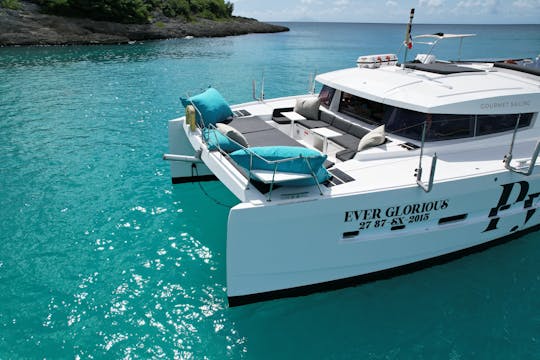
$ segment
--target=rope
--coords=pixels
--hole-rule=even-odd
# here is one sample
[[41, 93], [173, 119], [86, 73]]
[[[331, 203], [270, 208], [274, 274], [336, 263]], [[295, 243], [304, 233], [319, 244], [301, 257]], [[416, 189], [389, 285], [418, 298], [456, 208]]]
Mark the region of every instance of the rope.
[[[235, 205], [229, 205], [222, 202], [212, 196], [206, 191], [202, 185], [201, 181], [197, 181], [198, 184], [202, 192], [211, 200], [216, 204], [225, 207], [229, 209], [230, 209]], [[192, 169], [192, 177], [197, 176], [199, 176], [196, 164], [192, 164], [191, 171]]]

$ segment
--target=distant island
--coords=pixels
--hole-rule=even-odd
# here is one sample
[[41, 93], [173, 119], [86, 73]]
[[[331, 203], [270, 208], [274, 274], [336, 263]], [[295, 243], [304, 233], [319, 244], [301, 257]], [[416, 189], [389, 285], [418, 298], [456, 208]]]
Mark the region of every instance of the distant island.
[[252, 33], [268, 33], [288, 31], [287, 27], [260, 22], [254, 19], [233, 16], [233, 4], [222, 0], [100, 0], [95, 1], [79, 0], [36, 0], [32, 1], [14, 0], [0, 0], [0, 46], [32, 45], [114, 44], [145, 40], [192, 37], [219, 37]]

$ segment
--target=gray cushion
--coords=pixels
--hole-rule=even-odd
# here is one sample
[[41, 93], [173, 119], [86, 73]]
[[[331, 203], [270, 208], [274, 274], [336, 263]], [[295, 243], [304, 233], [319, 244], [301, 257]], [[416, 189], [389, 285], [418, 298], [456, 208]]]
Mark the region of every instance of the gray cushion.
[[294, 109], [295, 112], [303, 116], [307, 119], [318, 120], [319, 116], [320, 99], [317, 97], [313, 97], [309, 98], [297, 99]]
[[243, 134], [264, 130], [274, 129], [274, 127], [266, 123], [265, 121], [258, 117], [252, 116], [254, 117], [249, 117], [235, 118], [230, 122], [228, 124], [239, 131]]
[[354, 150], [347, 149], [341, 151], [336, 154], [336, 158], [342, 161], [346, 161], [352, 159], [356, 153], [356, 151]]
[[385, 127], [386, 126], [382, 125], [372, 130], [361, 139], [358, 145], [357, 152], [365, 149], [383, 144], [385, 141]]
[[371, 131], [365, 129], [358, 125], [353, 124], [350, 128], [348, 132], [349, 133], [361, 139], [362, 138]]
[[345, 132], [348, 132], [352, 124], [351, 123], [347, 121], [336, 117], [331, 125]]
[[251, 147], [272, 146], [303, 146], [298, 142], [277, 129], [273, 128], [267, 130], [252, 132], [244, 134], [247, 140]]
[[272, 120], [279, 124], [283, 125], [284, 124], [290, 124], [291, 120], [282, 115], [283, 112], [290, 112], [294, 110], [293, 107], [289, 107], [291, 108], [280, 108], [274, 109], [272, 116]]
[[219, 132], [226, 136], [237, 143], [245, 147], [249, 146], [247, 141], [245, 137], [236, 129], [231, 126], [221, 123], [217, 123], [216, 126]]
[[286, 125], [291, 123], [291, 120], [287, 118], [284, 116], [278, 117], [280, 116], [277, 116], [272, 118], [272, 120], [278, 124], [282, 125]]
[[330, 138], [329, 141], [332, 141], [341, 146], [347, 149], [356, 151], [360, 142], [360, 139], [350, 134], [346, 134], [339, 136]]
[[329, 125], [333, 125], [332, 124], [335, 119], [335, 116], [332, 114], [325, 112], [321, 112], [320, 117], [321, 120], [329, 124]]

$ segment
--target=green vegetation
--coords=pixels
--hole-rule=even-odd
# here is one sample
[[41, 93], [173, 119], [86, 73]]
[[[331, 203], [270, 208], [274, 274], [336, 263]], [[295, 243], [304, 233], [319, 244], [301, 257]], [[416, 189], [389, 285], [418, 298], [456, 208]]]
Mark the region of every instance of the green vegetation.
[[[192, 20], [198, 17], [215, 20], [220, 19], [226, 19], [232, 16], [233, 8], [233, 4], [222, 0], [33, 0], [41, 5], [48, 12], [54, 14], [68, 16], [86, 17], [98, 20], [105, 20], [126, 23], [148, 23], [153, 15], [160, 13], [167, 17], [173, 18], [182, 17], [188, 20]], [[0, 0], [2, 2], [18, 2], [15, 0]]]
[[20, 4], [18, 0], [0, 0], [0, 8], [5, 8], [9, 9], [16, 10], [20, 8]]

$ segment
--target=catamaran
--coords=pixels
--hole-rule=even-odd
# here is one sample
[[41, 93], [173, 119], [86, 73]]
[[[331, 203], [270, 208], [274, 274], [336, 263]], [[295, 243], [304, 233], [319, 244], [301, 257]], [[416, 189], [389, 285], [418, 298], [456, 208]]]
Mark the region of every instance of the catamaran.
[[[395, 54], [360, 56], [355, 67], [317, 75], [320, 93], [272, 99], [261, 99], [230, 107], [219, 92], [213, 88], [184, 100], [186, 116], [169, 121], [169, 153], [163, 157], [170, 160], [172, 183], [179, 183], [219, 179], [241, 202], [230, 209], [227, 228], [226, 260], [227, 294], [231, 306], [345, 286], [410, 270], [455, 257], [516, 237], [540, 227], [540, 174], [537, 163], [540, 146], [540, 73], [533, 60], [491, 61], [444, 61], [436, 58], [433, 49], [439, 41], [450, 39], [462, 41], [473, 34], [438, 34], [414, 37], [433, 45], [428, 54], [418, 54], [414, 60], [399, 62]], [[407, 52], [412, 41], [409, 22], [405, 43]]]

